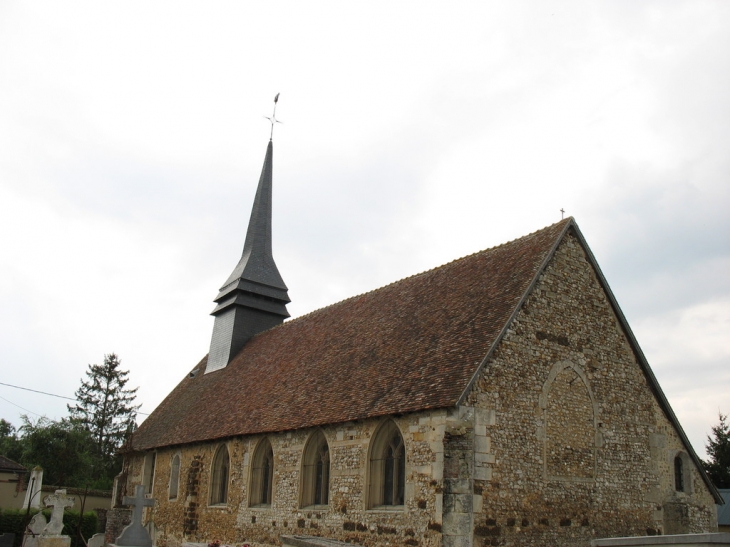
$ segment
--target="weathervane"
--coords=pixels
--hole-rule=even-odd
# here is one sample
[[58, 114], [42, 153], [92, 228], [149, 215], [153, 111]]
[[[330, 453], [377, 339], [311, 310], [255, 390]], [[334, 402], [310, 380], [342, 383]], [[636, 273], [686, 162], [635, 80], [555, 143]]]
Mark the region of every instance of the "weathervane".
[[277, 93], [277, 94], [274, 99], [274, 109], [271, 117], [264, 117], [269, 120], [271, 124], [271, 129], [270, 140], [274, 139], [273, 138], [273, 134], [274, 124], [277, 123], [282, 123], [281, 121], [277, 120], [275, 116], [276, 106], [277, 105], [280, 93]]

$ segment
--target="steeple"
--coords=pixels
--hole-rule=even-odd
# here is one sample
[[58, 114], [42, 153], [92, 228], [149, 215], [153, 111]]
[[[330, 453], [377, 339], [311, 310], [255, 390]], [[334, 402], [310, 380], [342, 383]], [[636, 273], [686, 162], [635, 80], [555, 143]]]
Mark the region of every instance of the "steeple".
[[217, 305], [212, 314], [215, 319], [206, 373], [225, 367], [251, 337], [283, 322], [289, 315], [285, 307], [290, 300], [284, 283], [273, 258], [272, 249], [272, 192], [273, 142], [269, 140], [248, 227], [242, 255], [237, 265], [221, 289], [215, 300]]

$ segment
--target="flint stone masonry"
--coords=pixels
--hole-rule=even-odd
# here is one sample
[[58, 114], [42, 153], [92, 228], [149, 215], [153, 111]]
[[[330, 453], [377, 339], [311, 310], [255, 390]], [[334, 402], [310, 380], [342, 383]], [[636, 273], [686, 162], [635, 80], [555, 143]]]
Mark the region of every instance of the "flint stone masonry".
[[[483, 510], [475, 518], [475, 534], [483, 532], [484, 543], [508, 546], [585, 546], [595, 537], [657, 535], [681, 525], [686, 533], [715, 531], [714, 501], [693, 465], [687, 465], [687, 473], [698, 488], [691, 492], [674, 491], [672, 458], [685, 447], [657, 402], [578, 240], [569, 234], [563, 240], [464, 403], [495, 412], [496, 423], [486, 428], [494, 458], [490, 480], [474, 483], [482, 486]], [[686, 515], [681, 524], [663, 508], [675, 502]]]
[[[472, 384], [458, 407], [322, 426], [330, 451], [330, 498], [327, 506], [300, 507], [302, 453], [307, 441], [317, 428], [230, 438], [157, 450], [153, 492], [159, 503], [149, 514], [158, 529], [157, 546], [170, 547], [219, 539], [224, 544], [281, 545], [283, 536], [311, 535], [373, 547], [401, 545], [430, 547], [545, 546], [587, 547], [594, 538], [621, 536], [656, 536], [676, 530], [703, 534], [717, 529], [714, 499], [691, 460], [687, 459], [685, 492], [674, 491], [674, 457], [686, 453], [680, 437], [658, 403], [608, 299], [577, 238], [568, 233]], [[367, 508], [370, 444], [376, 429], [387, 419], [392, 419], [403, 436], [406, 452], [404, 507]], [[273, 500], [268, 507], [250, 507], [251, 457], [264, 436], [270, 441], [274, 453]], [[231, 459], [227, 505], [209, 505], [212, 461], [219, 444], [225, 443]], [[144, 453], [128, 456], [128, 485], [142, 480]], [[185, 493], [169, 500], [171, 463], [176, 454], [180, 456], [180, 491]]]
[[[368, 450], [371, 437], [384, 420], [378, 419], [332, 425], [322, 428], [330, 450], [330, 497], [328, 506], [300, 507], [301, 456], [307, 440], [317, 429], [311, 429], [268, 435], [274, 454], [273, 500], [270, 507], [249, 507], [251, 467], [252, 455], [263, 435], [226, 440], [230, 458], [230, 480], [227, 505], [209, 505], [211, 464], [219, 443], [210, 443], [158, 451], [153, 489], [158, 504], [153, 510], [152, 517], [158, 530], [158, 543], [207, 542], [218, 538], [225, 544], [242, 543], [279, 545], [281, 534], [326, 536], [336, 540], [373, 545], [417, 543], [426, 547], [440, 547], [443, 486], [442, 481], [444, 461], [443, 437], [447, 421], [446, 410], [434, 410], [393, 419], [403, 436], [407, 452], [405, 502], [403, 507], [367, 509], [366, 496]], [[185, 495], [168, 500], [171, 461], [176, 454], [180, 455], [181, 482], [188, 469], [193, 469]], [[131, 459], [129, 475], [131, 483], [140, 479], [143, 457]], [[188, 511], [191, 503], [196, 503], [195, 526]]]
[[347, 543], [320, 537], [303, 535], [282, 535], [281, 540], [282, 544], [289, 547], [359, 547], [357, 544]]

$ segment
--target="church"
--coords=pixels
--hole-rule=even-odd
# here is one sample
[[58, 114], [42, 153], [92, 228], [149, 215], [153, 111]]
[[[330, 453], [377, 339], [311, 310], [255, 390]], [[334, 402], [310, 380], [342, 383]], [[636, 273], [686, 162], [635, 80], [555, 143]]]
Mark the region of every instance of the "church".
[[269, 141], [240, 261], [217, 294], [209, 355], [182, 372], [179, 384], [137, 430], [125, 450], [123, 471], [117, 480], [117, 500], [141, 483], [156, 501], [149, 513], [158, 547], [219, 541], [225, 544], [281, 545], [281, 536], [319, 536], [366, 546], [480, 547], [485, 546], [585, 546], [594, 538], [717, 531], [718, 493], [709, 480], [654, 375], [575, 220], [571, 217], [525, 236], [287, 321], [288, 290], [272, 256], [271, 232], [273, 143]]

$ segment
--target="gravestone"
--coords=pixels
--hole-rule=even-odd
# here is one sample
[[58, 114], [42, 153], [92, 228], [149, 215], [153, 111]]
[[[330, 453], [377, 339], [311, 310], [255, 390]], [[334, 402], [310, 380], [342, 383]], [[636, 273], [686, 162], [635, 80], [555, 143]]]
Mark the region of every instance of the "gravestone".
[[90, 538], [87, 543], [87, 547], [104, 547], [105, 541], [105, 534], [101, 533], [97, 533]]
[[24, 547], [70, 547], [71, 539], [68, 535], [62, 535], [63, 527], [63, 517], [65, 509], [74, 505], [75, 499], [66, 495], [66, 490], [60, 490], [56, 490], [54, 494], [46, 496], [43, 501], [47, 507], [52, 507], [51, 520], [46, 524], [45, 517], [40, 513], [34, 516], [28, 527], [29, 534], [25, 539]]
[[135, 487], [135, 497], [124, 496], [123, 504], [133, 506], [132, 518], [132, 522], [123, 530], [121, 535], [117, 538], [115, 543], [117, 546], [140, 547], [152, 547], [152, 540], [149, 533], [142, 524], [143, 513], [144, 507], [149, 507], [154, 506], [155, 499], [145, 498], [145, 488], [142, 484]]
[[31, 471], [30, 479], [29, 479], [23, 506], [23, 508], [28, 508], [29, 504], [31, 508], [41, 509], [41, 491], [43, 479], [43, 469], [37, 465]]
[[60, 536], [63, 529], [63, 515], [66, 507], [74, 506], [75, 498], [66, 495], [66, 489], [56, 490], [54, 494], [45, 497], [44, 502], [47, 507], [52, 507], [52, 511], [50, 520], [42, 532], [40, 536]]
[[32, 518], [27, 528], [34, 536], [40, 535], [47, 525], [47, 521], [43, 513], [36, 513]]
[[27, 547], [38, 547], [39, 536], [45, 528], [47, 524], [45, 516], [41, 513], [37, 513], [32, 518], [26, 529], [26, 536], [22, 546]]

